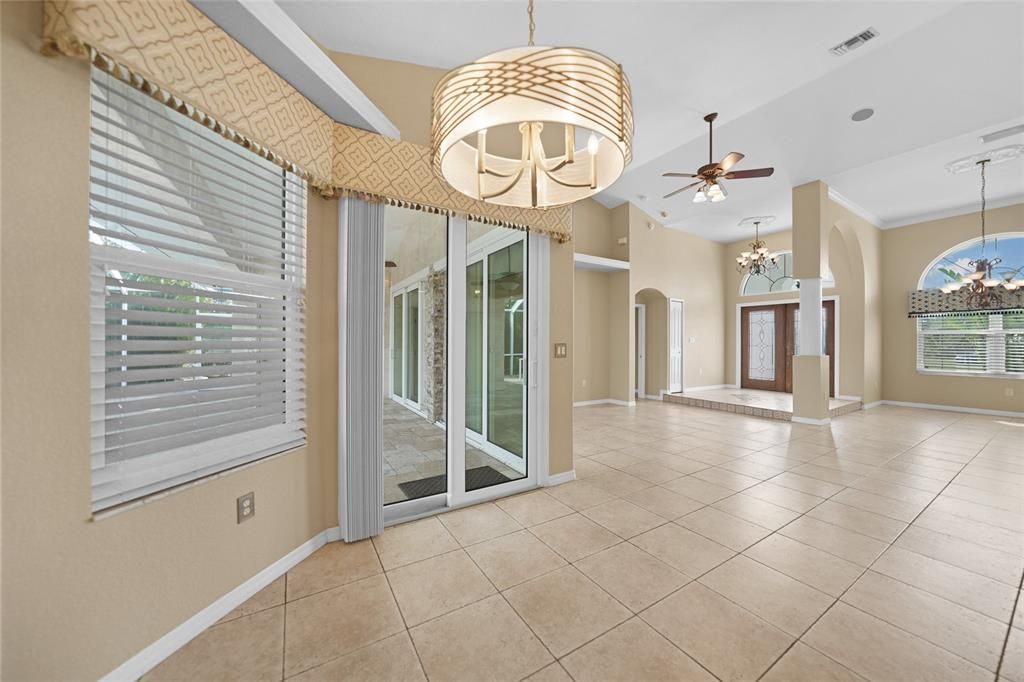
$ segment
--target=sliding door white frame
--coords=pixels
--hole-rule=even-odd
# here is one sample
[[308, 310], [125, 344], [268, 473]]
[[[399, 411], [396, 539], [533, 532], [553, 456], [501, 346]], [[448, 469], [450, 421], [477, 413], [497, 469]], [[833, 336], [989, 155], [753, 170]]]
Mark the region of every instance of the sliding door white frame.
[[466, 452], [467, 434], [478, 435], [467, 430], [465, 417], [466, 369], [466, 269], [478, 254], [492, 252], [523, 239], [519, 234], [505, 234], [503, 230], [494, 230], [467, 247], [467, 218], [453, 215], [448, 222], [448, 249], [447, 391], [446, 428], [447, 438], [447, 491], [433, 496], [396, 503], [384, 507], [384, 522], [387, 526], [434, 514], [447, 509], [461, 507], [526, 491], [546, 482], [548, 469], [548, 439], [549, 381], [548, 336], [550, 272], [550, 242], [548, 237], [526, 232], [527, 266], [526, 291], [528, 332], [526, 345], [527, 365], [526, 378], [526, 477], [473, 491], [465, 491]]

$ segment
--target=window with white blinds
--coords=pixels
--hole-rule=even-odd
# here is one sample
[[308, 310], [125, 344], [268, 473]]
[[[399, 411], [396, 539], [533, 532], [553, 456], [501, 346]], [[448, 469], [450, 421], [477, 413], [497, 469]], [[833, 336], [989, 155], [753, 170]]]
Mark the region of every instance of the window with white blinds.
[[975, 375], [1018, 375], [1024, 377], [1024, 312], [998, 314], [971, 314], [959, 316], [918, 318], [917, 353], [918, 371]]
[[288, 449], [305, 443], [304, 389], [305, 183], [297, 177], [94, 67], [92, 74], [89, 237], [91, 253], [92, 508], [101, 509]]

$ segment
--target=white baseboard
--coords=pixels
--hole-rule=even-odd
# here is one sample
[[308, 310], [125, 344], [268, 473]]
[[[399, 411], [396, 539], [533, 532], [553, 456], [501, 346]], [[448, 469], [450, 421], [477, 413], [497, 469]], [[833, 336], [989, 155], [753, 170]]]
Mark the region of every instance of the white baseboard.
[[328, 542], [340, 540], [340, 528], [334, 527], [317, 534], [289, 553], [215, 601], [101, 678], [103, 682], [135, 681], [140, 678], [215, 623]]
[[872, 407], [881, 404], [903, 407], [963, 413], [978, 414], [989, 416], [995, 416], [1017, 418], [1024, 418], [1024, 412], [1006, 411], [936, 404], [921, 403], [887, 400], [883, 400], [872, 404]]
[[862, 410], [867, 410], [875, 408], [885, 404], [885, 401], [881, 400], [880, 400], [862, 405]]
[[661, 401], [663, 397], [659, 394], [660, 395], [646, 395], [643, 397], [647, 400]]
[[835, 398], [841, 400], [856, 401], [861, 401], [863, 397], [859, 396], [854, 396], [840, 395]]
[[574, 469], [562, 473], [550, 475], [548, 476], [546, 481], [543, 485], [546, 487], [554, 486], [570, 482], [576, 479], [575, 473]]
[[609, 404], [630, 407], [636, 406], [636, 400], [629, 401], [607, 398], [606, 399], [602, 399], [582, 401], [577, 401], [573, 403], [573, 407], [579, 407], [603, 404]]
[[792, 422], [801, 424], [810, 425], [825, 425], [830, 423], [830, 418], [820, 419], [815, 419], [793, 416], [791, 419]]

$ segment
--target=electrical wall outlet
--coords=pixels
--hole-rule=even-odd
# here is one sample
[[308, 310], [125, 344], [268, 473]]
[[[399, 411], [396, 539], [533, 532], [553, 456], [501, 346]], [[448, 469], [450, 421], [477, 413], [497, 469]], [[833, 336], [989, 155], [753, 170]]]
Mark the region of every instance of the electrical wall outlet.
[[252, 518], [255, 514], [254, 492], [249, 492], [237, 498], [236, 505], [237, 523], [239, 524]]
[[567, 343], [554, 343], [554, 358], [567, 358]]
[[584, 387], [584, 389], [587, 385], [587, 379], [582, 379], [581, 382], [581, 387]]
[[1014, 397], [1015, 393], [1015, 389], [1012, 387], [1008, 387], [1004, 389], [1004, 395], [1007, 397]]

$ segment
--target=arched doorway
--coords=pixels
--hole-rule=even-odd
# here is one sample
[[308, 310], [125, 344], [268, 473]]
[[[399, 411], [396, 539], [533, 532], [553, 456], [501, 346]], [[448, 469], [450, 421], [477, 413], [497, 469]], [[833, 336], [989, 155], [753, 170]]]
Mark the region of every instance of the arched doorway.
[[[638, 291], [634, 298], [634, 332], [635, 344], [634, 359], [634, 394], [639, 398], [660, 399], [663, 392], [681, 391], [682, 331], [681, 301], [669, 299], [662, 291], [648, 288]], [[677, 368], [677, 386], [672, 386], [672, 374], [673, 359]], [[677, 309], [673, 315], [673, 304]]]

